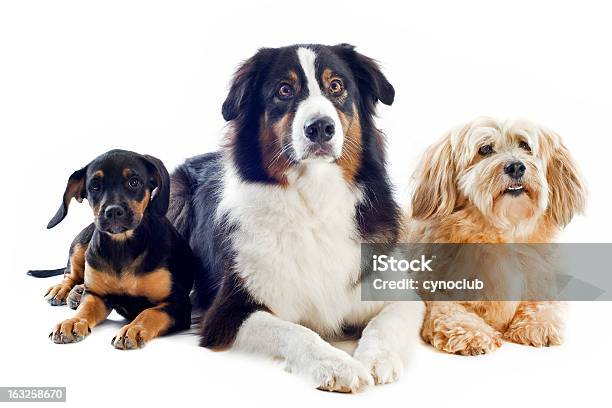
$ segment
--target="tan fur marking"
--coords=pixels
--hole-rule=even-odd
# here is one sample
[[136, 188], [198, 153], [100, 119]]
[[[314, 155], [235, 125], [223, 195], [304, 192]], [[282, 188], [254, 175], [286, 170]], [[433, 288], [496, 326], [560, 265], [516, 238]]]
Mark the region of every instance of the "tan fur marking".
[[322, 81], [326, 88], [328, 88], [333, 78], [333, 71], [330, 70], [332, 69], [326, 68], [323, 70], [322, 77]]
[[124, 168], [122, 174], [124, 178], [128, 178], [132, 176], [133, 173], [131, 169], [127, 168]]
[[72, 254], [70, 258], [71, 271], [69, 277], [77, 283], [82, 283], [84, 278], [85, 259], [85, 255], [88, 247], [87, 245], [78, 244], [74, 246]]
[[292, 70], [288, 72], [289, 78], [290, 78], [294, 85], [298, 83], [299, 78], [297, 73], [294, 71]]
[[89, 328], [92, 328], [101, 322], [104, 321], [110, 312], [101, 298], [92, 294], [86, 294], [82, 299], [81, 304], [80, 304], [74, 317], [84, 319], [88, 322]]
[[66, 300], [71, 290], [75, 285], [83, 283], [84, 281], [85, 254], [87, 249], [87, 245], [76, 244], [73, 248], [70, 258], [70, 271], [64, 275], [64, 279], [60, 284], [49, 287], [45, 294], [45, 298], [48, 300], [54, 299], [59, 304], [63, 304]]
[[119, 294], [145, 297], [154, 302], [158, 302], [168, 297], [170, 293], [172, 281], [170, 272], [164, 268], [159, 268], [149, 273], [136, 275], [134, 273], [134, 266], [127, 266], [120, 275], [112, 272], [99, 271], [86, 264], [85, 269], [85, 283], [87, 290], [102, 296], [109, 294]]
[[260, 144], [262, 151], [262, 165], [269, 176], [276, 180], [282, 185], [286, 185], [287, 181], [286, 176], [286, 172], [290, 165], [287, 155], [281, 150], [285, 148], [283, 141], [283, 137], [289, 134], [291, 125], [293, 118], [293, 114], [287, 114], [275, 123], [269, 123], [267, 115], [262, 118], [261, 123]]
[[143, 199], [140, 201], [129, 201], [128, 204], [133, 212], [138, 218], [138, 223], [142, 219], [145, 210], [150, 202], [151, 194], [149, 190], [146, 190]]
[[359, 116], [355, 106], [353, 104], [353, 116], [349, 117], [338, 109], [338, 113], [344, 132], [344, 140], [341, 157], [337, 161], [338, 165], [342, 168], [344, 178], [349, 183], [353, 181], [360, 167], [362, 158], [362, 135]]

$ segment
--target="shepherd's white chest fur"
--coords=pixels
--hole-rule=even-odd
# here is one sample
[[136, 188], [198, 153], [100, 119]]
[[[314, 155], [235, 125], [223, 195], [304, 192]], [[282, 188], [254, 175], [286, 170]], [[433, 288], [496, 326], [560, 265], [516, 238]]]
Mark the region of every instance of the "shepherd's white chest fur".
[[355, 220], [355, 208], [361, 198], [361, 192], [343, 179], [341, 170], [336, 164], [312, 162], [290, 171], [287, 186], [266, 185], [242, 182], [230, 166], [226, 166], [223, 194], [217, 214], [218, 221], [224, 216], [238, 227], [230, 238], [235, 255], [235, 267], [253, 298], [266, 306], [281, 319], [305, 325], [324, 335], [338, 333], [343, 322], [353, 323], [370, 318], [378, 307], [373, 303], [360, 302], [359, 272], [360, 268], [360, 241]]

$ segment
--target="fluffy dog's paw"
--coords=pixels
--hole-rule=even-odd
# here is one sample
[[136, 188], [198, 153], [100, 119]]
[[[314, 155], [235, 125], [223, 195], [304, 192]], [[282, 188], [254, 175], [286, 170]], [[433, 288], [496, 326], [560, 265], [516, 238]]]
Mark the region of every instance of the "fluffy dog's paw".
[[562, 344], [562, 329], [548, 321], [518, 320], [514, 320], [502, 337], [507, 340], [516, 343], [538, 347], [558, 345]]
[[354, 354], [354, 358], [361, 362], [371, 374], [374, 380], [375, 384], [384, 384], [397, 381], [401, 375], [403, 368], [403, 362], [400, 355], [395, 352], [379, 349], [363, 350], [358, 347]]
[[362, 363], [340, 350], [335, 350], [334, 352], [324, 353], [308, 359], [304, 358], [300, 358], [298, 362], [292, 363], [288, 361], [286, 367], [286, 371], [295, 372], [304, 375], [312, 381], [316, 388], [320, 390], [347, 393], [352, 392], [356, 392], [366, 385], [373, 385], [373, 380], [367, 369]]
[[68, 295], [72, 288], [68, 285], [62, 283], [49, 287], [44, 296], [48, 303], [53, 306], [66, 305], [66, 299]]
[[77, 318], [70, 318], [56, 325], [53, 331], [49, 336], [54, 343], [59, 344], [63, 344], [79, 342], [91, 333], [88, 323], [85, 319]]
[[149, 337], [148, 333], [144, 326], [136, 323], [130, 323], [130, 324], [123, 326], [111, 341], [111, 345], [120, 350], [127, 350], [138, 349], [144, 347]]
[[431, 343], [434, 347], [442, 351], [453, 354], [459, 354], [467, 356], [471, 356], [489, 353], [500, 347], [502, 344], [501, 334], [491, 327], [483, 323], [473, 327], [467, 324], [463, 325], [459, 322], [455, 322], [451, 324], [447, 322], [437, 322], [436, 326], [432, 334]]
[[84, 285], [75, 285], [70, 291], [67, 297], [66, 302], [71, 309], [77, 309], [81, 301], [84, 291]]

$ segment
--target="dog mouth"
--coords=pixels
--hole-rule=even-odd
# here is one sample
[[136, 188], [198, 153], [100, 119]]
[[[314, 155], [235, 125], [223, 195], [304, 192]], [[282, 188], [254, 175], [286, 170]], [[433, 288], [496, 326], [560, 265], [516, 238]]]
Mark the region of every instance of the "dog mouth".
[[525, 187], [522, 183], [513, 183], [507, 187], [504, 191], [504, 194], [507, 194], [513, 196], [519, 196], [523, 194], [523, 193], [527, 193], [527, 189]]
[[308, 147], [306, 154], [306, 158], [334, 158], [334, 151], [333, 147], [331, 143], [311, 143]]
[[113, 225], [106, 228], [106, 232], [110, 234], [121, 234], [127, 232], [129, 229], [127, 227], [118, 225]]

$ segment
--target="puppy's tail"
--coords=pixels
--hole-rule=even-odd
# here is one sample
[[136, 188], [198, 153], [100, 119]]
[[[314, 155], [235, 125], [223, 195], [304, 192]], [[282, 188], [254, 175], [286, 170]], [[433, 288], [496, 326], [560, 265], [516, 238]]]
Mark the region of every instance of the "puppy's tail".
[[27, 272], [27, 275], [37, 278], [46, 278], [50, 277], [64, 274], [66, 270], [66, 268], [58, 268], [60, 269], [44, 270], [31, 270]]

